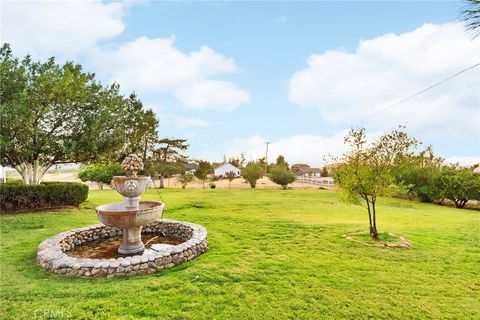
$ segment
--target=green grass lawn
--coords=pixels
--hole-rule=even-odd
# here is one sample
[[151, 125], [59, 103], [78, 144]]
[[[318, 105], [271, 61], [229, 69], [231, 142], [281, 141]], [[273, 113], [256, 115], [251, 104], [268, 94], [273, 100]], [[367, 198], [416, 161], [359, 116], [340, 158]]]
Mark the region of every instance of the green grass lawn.
[[[98, 222], [94, 209], [99, 204], [122, 200], [114, 191], [91, 191], [88, 201], [78, 210], [72, 210], [1, 216], [1, 296], [0, 319], [7, 319], [207, 319], [480, 319], [480, 212], [443, 207], [394, 199], [381, 199], [378, 209], [378, 225], [381, 232], [389, 231], [413, 241], [413, 249], [382, 249], [364, 246], [344, 239], [341, 234], [366, 229], [368, 220], [365, 209], [341, 203], [334, 191], [306, 190], [217, 189], [193, 190], [162, 190], [167, 206], [164, 217], [189, 221], [203, 225], [208, 229], [209, 252], [191, 262], [147, 276], [106, 279], [61, 278], [42, 271], [35, 262], [37, 245], [44, 239], [57, 233]], [[149, 190], [143, 199], [159, 199], [154, 190]]]

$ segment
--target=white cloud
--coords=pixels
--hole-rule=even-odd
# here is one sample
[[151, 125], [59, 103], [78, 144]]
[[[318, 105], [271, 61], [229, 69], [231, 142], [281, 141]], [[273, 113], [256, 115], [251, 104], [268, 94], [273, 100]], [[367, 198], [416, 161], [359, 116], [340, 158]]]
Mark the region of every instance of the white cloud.
[[126, 4], [115, 2], [103, 3], [99, 0], [90, 1], [2, 1], [1, 18], [1, 34], [2, 42], [10, 43], [14, 51], [20, 55], [30, 53], [39, 59], [48, 56], [72, 56], [84, 52], [95, 45], [100, 41], [115, 37], [123, 31], [124, 27], [122, 20]]
[[174, 116], [172, 120], [175, 124], [176, 127], [180, 129], [194, 128], [194, 127], [198, 128], [207, 127], [210, 125], [207, 121], [201, 119], [185, 117], [183, 116]]
[[[343, 142], [344, 137], [348, 131], [341, 131], [331, 136], [325, 137], [313, 135], [297, 135], [276, 141], [269, 145], [269, 162], [274, 162], [279, 155], [283, 155], [289, 164], [302, 163], [306, 163], [312, 166], [320, 166], [326, 163], [323, 159], [329, 160], [331, 156], [338, 156], [347, 150]], [[238, 156], [242, 151], [248, 160], [258, 159], [265, 156], [266, 147], [265, 144], [266, 139], [259, 135], [254, 135], [244, 139], [235, 139], [228, 144], [228, 148], [226, 152], [226, 156]]]
[[156, 94], [167, 91], [185, 106], [192, 109], [208, 109], [226, 111], [235, 109], [241, 104], [249, 101], [249, 94], [231, 82], [212, 79], [212, 77], [226, 74], [237, 73], [238, 69], [233, 59], [228, 59], [206, 46], [202, 46], [199, 50], [186, 54], [174, 46], [175, 39], [173, 36], [169, 38], [159, 38], [153, 39], [142, 37], [122, 45], [115, 49], [105, 51], [99, 50], [92, 54], [92, 62], [98, 70], [112, 81], [118, 81], [124, 88], [142, 93]]
[[145, 1], [103, 2], [99, 0], [85, 1], [3, 1], [1, 8], [1, 41], [10, 43], [16, 55], [21, 56], [30, 52], [36, 60], [54, 56], [59, 60], [86, 58], [86, 65], [97, 72], [102, 80], [115, 81], [121, 84], [122, 89], [153, 95], [168, 93], [187, 108], [204, 110], [208, 109], [215, 110], [230, 111], [249, 101], [249, 93], [237, 87], [233, 82], [217, 78], [240, 72], [233, 60], [225, 57], [207, 46], [202, 46], [196, 51], [185, 53], [174, 46], [175, 38], [154, 38], [141, 37], [129, 42], [116, 45], [106, 40], [111, 40], [122, 33], [125, 27], [123, 19], [129, 7]]
[[208, 108], [228, 111], [236, 109], [241, 104], [249, 101], [249, 95], [247, 92], [236, 87], [233, 83], [225, 81], [205, 80], [195, 82], [177, 89], [174, 94], [181, 102], [192, 109], [208, 109]]
[[463, 157], [454, 156], [452, 157], [446, 158], [444, 162], [447, 164], [457, 164], [457, 163], [462, 166], [469, 166], [480, 163], [480, 156], [471, 156]]
[[[301, 106], [318, 108], [323, 118], [332, 123], [355, 123], [432, 84], [478, 62], [480, 51], [478, 44], [465, 35], [463, 28], [460, 24], [450, 24], [438, 25], [426, 24], [412, 32], [397, 35], [389, 34], [371, 40], [361, 41], [354, 54], [339, 50], [326, 51], [322, 54], [312, 54], [308, 60], [308, 67], [295, 73], [290, 80], [289, 89], [289, 100]], [[480, 122], [479, 80], [480, 68], [469, 71], [432, 90], [368, 120], [363, 124], [378, 129], [399, 124], [406, 124], [413, 132], [456, 134], [477, 132]]]

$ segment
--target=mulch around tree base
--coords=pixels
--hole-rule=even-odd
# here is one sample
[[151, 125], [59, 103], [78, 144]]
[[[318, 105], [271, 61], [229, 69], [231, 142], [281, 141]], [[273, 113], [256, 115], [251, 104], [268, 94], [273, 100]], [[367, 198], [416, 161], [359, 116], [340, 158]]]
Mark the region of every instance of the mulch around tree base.
[[358, 239], [355, 239], [351, 236], [355, 235], [364, 234], [369, 234], [369, 232], [367, 231], [355, 231], [357, 232], [352, 232], [341, 236], [351, 241], [359, 243], [366, 246], [381, 248], [395, 248], [408, 249], [412, 247], [412, 243], [404, 237], [395, 235], [395, 234], [388, 232], [388, 235], [392, 237], [396, 238], [400, 241], [396, 243], [387, 243], [380, 241], [373, 243], [366, 242]]

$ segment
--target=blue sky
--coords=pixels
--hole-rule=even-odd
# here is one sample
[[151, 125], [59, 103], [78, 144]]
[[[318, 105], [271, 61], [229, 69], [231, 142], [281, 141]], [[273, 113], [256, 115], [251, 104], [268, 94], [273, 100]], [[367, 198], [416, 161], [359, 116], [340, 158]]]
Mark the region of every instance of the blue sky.
[[[472, 41], [455, 22], [459, 16], [460, 2], [359, 2], [160, 2], [156, 1], [108, 2], [95, 2], [71, 4], [64, 2], [4, 3], [2, 11], [2, 41], [10, 42], [19, 55], [29, 51], [39, 59], [54, 55], [61, 61], [74, 59], [96, 74], [105, 82], [118, 81], [126, 92], [135, 90], [147, 106], [155, 109], [160, 120], [159, 132], [164, 136], [187, 137], [191, 146], [189, 153], [194, 157], [220, 161], [224, 154], [235, 156], [243, 152], [252, 159], [263, 155], [264, 141], [272, 141], [270, 158], [282, 153], [291, 162], [305, 162], [321, 166], [325, 154], [342, 152], [341, 138], [349, 126], [363, 125], [374, 135], [403, 123], [416, 138], [427, 144], [433, 144], [435, 151], [443, 157], [468, 163], [477, 162], [480, 155], [479, 67], [432, 90], [424, 96], [382, 113], [383, 108], [412, 94], [480, 60], [479, 40]], [[30, 27], [18, 30], [20, 25], [25, 23]], [[373, 118], [363, 121], [365, 117], [379, 113]]]

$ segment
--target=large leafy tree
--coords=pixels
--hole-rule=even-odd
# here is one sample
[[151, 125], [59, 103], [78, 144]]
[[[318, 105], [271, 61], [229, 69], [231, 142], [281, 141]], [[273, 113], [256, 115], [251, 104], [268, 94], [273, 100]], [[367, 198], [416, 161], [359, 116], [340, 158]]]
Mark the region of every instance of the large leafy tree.
[[124, 125], [125, 143], [124, 147], [120, 155], [121, 160], [127, 155], [133, 153], [140, 155], [144, 160], [152, 156], [156, 145], [159, 141], [157, 130], [159, 123], [155, 113], [150, 109], [146, 110], [141, 102], [135, 94], [131, 94], [124, 102], [126, 111], [122, 123]]
[[65, 163], [111, 162], [122, 158], [129, 153], [137, 153], [145, 156], [152, 151], [153, 147], [158, 140], [157, 133], [158, 120], [152, 110], [145, 110], [140, 100], [133, 94], [126, 98], [120, 94], [118, 85], [103, 86], [95, 79], [95, 74], [83, 72], [80, 65], [68, 62], [61, 66], [52, 58], [45, 62], [34, 62], [28, 54], [22, 61], [14, 57], [8, 44], [4, 44], [0, 50], [0, 109], [1, 123], [0, 132], [1, 164], [15, 168], [21, 175], [26, 184], [38, 184], [47, 170], [53, 165]]
[[418, 144], [416, 140], [408, 136], [401, 128], [392, 131], [383, 135], [371, 144], [367, 144], [365, 129], [352, 129], [345, 138], [345, 143], [351, 146], [351, 150], [335, 161], [342, 163], [334, 169], [333, 173], [336, 184], [340, 186], [345, 195], [347, 200], [356, 204], [364, 204], [368, 212], [370, 236], [374, 239], [378, 239], [377, 218], [376, 204], [379, 197], [391, 194], [398, 189], [394, 179], [393, 170], [396, 164], [401, 161], [406, 157], [411, 155], [410, 149]]
[[189, 146], [186, 142], [186, 139], [164, 138], [158, 141], [151, 157], [147, 157], [146, 166], [146, 173], [153, 175], [159, 175], [160, 179], [160, 188], [164, 188], [164, 180], [165, 178], [184, 171], [185, 164], [189, 158], [182, 153], [187, 150]]
[[119, 94], [119, 85], [105, 87], [95, 80], [94, 74], [82, 72], [82, 66], [68, 62], [62, 66], [56, 64], [53, 57], [45, 62], [34, 62], [28, 54], [22, 61], [14, 57], [8, 44], [4, 44], [0, 50], [0, 104], [1, 126], [0, 131], [1, 165], [14, 167], [21, 175], [26, 184], [38, 184], [47, 170], [55, 164], [93, 161], [114, 156], [124, 144], [125, 140], [123, 120], [126, 115], [124, 98]]

